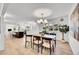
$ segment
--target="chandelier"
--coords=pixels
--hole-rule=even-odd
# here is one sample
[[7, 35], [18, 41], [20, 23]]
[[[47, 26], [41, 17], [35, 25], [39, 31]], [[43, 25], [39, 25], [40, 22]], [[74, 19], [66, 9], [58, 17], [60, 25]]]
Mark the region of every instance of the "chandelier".
[[37, 23], [45, 25], [49, 24], [48, 23], [48, 22], [46, 18], [50, 16], [52, 13], [52, 11], [50, 9], [46, 8], [39, 8], [35, 10], [33, 14], [34, 16], [38, 18], [37, 21]]
[[46, 18], [44, 17], [44, 13], [41, 13], [41, 18], [37, 20], [37, 23], [43, 24], [47, 24], [48, 22]]

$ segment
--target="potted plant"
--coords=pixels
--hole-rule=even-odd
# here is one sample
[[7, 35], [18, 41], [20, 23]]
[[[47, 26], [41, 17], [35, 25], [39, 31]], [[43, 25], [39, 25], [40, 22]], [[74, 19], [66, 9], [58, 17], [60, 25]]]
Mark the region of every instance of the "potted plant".
[[59, 25], [59, 31], [62, 32], [62, 40], [64, 40], [64, 34], [68, 32], [69, 30], [69, 26], [65, 25]]
[[46, 33], [48, 28], [46, 25], [44, 28], [43, 26], [43, 31], [41, 32]]

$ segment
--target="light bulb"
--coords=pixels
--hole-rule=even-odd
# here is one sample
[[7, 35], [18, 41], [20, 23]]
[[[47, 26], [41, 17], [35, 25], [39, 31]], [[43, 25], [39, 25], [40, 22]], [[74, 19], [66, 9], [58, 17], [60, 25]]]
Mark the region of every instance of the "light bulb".
[[43, 19], [40, 19], [40, 22], [43, 22]]
[[40, 20], [37, 20], [37, 23], [40, 23]]
[[45, 18], [44, 23], [48, 23], [46, 19]]

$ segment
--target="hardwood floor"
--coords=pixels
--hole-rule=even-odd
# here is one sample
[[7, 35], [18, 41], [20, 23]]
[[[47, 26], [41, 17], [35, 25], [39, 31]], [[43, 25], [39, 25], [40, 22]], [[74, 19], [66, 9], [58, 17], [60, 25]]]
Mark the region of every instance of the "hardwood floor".
[[[17, 38], [11, 38], [9, 37], [5, 39], [5, 50], [1, 51], [0, 50], [0, 55], [41, 55], [40, 51], [38, 54], [36, 47], [35, 49], [34, 49], [30, 47], [30, 45], [29, 43], [27, 48], [24, 47], [24, 38], [19, 39]], [[73, 54], [71, 49], [68, 43], [62, 43], [61, 41], [57, 41], [57, 45], [55, 51], [56, 52], [51, 54], [54, 55], [72, 55]], [[49, 55], [49, 50], [45, 49], [44, 48], [42, 56], [43, 55]]]

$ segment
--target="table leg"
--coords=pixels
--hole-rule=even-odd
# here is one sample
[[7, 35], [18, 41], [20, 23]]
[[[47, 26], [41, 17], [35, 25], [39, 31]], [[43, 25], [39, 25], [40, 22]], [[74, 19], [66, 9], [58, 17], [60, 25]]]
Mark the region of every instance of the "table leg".
[[54, 40], [55, 44], [55, 48], [56, 46], [56, 40]]
[[34, 48], [34, 36], [33, 38], [33, 50]]
[[43, 45], [42, 47], [43, 41], [42, 37], [41, 40], [42, 40], [41, 47], [41, 53], [42, 55]]
[[51, 40], [49, 40], [50, 48], [50, 56], [51, 54]]
[[39, 51], [39, 39], [38, 41], [38, 53]]

